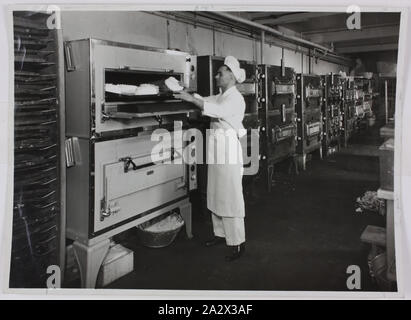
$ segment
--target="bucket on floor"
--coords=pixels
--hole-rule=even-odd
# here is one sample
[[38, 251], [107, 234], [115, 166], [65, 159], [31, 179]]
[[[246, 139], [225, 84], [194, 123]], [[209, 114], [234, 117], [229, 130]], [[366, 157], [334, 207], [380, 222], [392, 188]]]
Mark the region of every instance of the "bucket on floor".
[[148, 221], [136, 227], [138, 236], [140, 241], [144, 246], [152, 248], [160, 248], [165, 247], [169, 245], [174, 241], [184, 224], [184, 220], [182, 219], [181, 215], [177, 213], [174, 213], [159, 221]]

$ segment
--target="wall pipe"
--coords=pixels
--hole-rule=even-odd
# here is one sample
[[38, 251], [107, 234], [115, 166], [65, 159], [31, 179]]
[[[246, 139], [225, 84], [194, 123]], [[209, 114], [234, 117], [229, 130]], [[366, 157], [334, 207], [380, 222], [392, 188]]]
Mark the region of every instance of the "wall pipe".
[[298, 43], [303, 46], [307, 46], [312, 48], [316, 48], [326, 53], [332, 51], [326, 47], [310, 41], [297, 37], [289, 35], [262, 24], [257, 23], [244, 18], [233, 15], [228, 13], [222, 12], [213, 12], [214, 15], [217, 15], [234, 21], [239, 22], [264, 31], [275, 35], [288, 40]]
[[[248, 39], [257, 40], [254, 36], [248, 33], [234, 32], [232, 28], [230, 30], [218, 27], [212, 24], [202, 21], [198, 21], [194, 22], [193, 18], [179, 16], [176, 12], [171, 13], [157, 12], [146, 12], [147, 14], [151, 14], [157, 16], [167, 19], [171, 19], [178, 22], [192, 25], [196, 25], [209, 30], [213, 30], [223, 33], [239, 37]], [[266, 36], [265, 40], [267, 44], [280, 47], [289, 50], [302, 53], [308, 55], [308, 50], [307, 48], [290, 42], [284, 39], [275, 38], [270, 40]], [[316, 56], [316, 58], [336, 64], [348, 66], [352, 66], [352, 60], [338, 55], [334, 53], [328, 52], [327, 54], [323, 54]], [[257, 60], [257, 54], [256, 57]]]

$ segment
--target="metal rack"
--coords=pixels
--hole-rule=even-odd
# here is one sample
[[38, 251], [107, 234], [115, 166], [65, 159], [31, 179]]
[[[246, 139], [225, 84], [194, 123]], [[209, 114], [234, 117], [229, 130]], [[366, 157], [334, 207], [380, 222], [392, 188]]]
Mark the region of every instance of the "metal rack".
[[64, 128], [61, 115], [64, 111], [63, 86], [63, 78], [59, 73], [59, 66], [62, 52], [59, 47], [60, 35], [58, 30], [47, 29], [47, 20], [51, 15], [39, 12], [17, 11], [14, 15], [14, 64], [15, 68], [14, 87], [14, 184], [13, 211], [12, 248], [9, 287], [18, 287], [31, 288], [46, 287], [48, 266], [53, 265], [61, 266], [61, 271], [64, 272], [64, 251], [60, 249], [64, 244], [64, 191], [62, 163], [61, 132]]

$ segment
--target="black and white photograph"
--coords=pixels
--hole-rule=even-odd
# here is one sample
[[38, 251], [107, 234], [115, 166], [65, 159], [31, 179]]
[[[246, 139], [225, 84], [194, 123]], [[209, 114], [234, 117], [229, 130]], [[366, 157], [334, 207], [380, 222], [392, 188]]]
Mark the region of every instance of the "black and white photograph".
[[191, 292], [211, 297], [227, 291], [244, 295], [299, 292], [303, 295], [315, 292], [386, 296], [401, 296], [402, 272], [410, 268], [402, 264], [399, 226], [402, 198], [408, 193], [400, 186], [402, 137], [405, 88], [401, 80], [409, 64], [400, 55], [405, 13], [399, 8], [370, 8], [358, 5], [301, 9], [283, 2], [281, 7], [170, 6], [142, 7], [121, 5], [100, 6], [47, 4], [9, 7], [10, 101], [7, 112], [9, 116], [9, 175], [4, 220], [7, 245], [3, 246], [2, 259], [7, 261], [7, 290], [16, 293], [23, 289], [94, 289], [100, 293], [112, 288], [125, 292], [175, 290], [176, 294]]

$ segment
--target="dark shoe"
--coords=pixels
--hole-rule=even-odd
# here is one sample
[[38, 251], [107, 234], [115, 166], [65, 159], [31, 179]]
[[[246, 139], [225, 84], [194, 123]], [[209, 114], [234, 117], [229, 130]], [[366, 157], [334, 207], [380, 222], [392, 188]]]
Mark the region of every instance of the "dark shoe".
[[242, 243], [242, 244], [235, 246], [229, 246], [230, 250], [230, 255], [229, 255], [225, 257], [226, 261], [230, 262], [235, 260], [239, 258], [244, 254], [245, 250], [245, 243]]
[[205, 246], [208, 247], [214, 246], [220, 244], [225, 243], [225, 238], [216, 236], [214, 238], [206, 242], [205, 241]]

